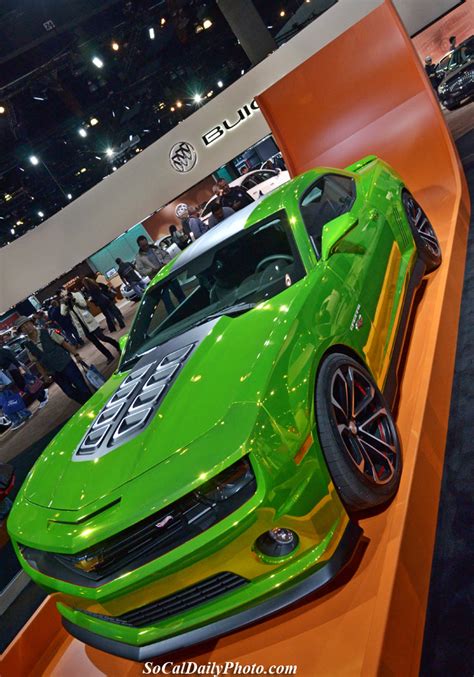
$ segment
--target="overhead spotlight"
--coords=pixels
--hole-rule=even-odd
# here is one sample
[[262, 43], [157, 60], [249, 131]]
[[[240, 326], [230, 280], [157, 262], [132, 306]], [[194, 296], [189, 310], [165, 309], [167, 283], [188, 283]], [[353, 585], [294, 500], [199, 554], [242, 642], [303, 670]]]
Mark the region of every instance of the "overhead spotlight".
[[153, 27], [150, 27], [148, 33], [149, 31], [149, 38], [152, 40], [156, 39], [155, 38], [155, 31]]
[[160, 21], [160, 25], [163, 26], [166, 24], [166, 20], [163, 16]]
[[15, 231], [13, 227], [10, 229], [11, 234], [14, 235], [15, 233]]
[[204, 29], [209, 29], [213, 24], [211, 20], [209, 19], [204, 19], [203, 24], [202, 24]]
[[173, 106], [170, 107], [171, 112], [175, 112], [175, 107]]
[[202, 96], [199, 94], [195, 94], [193, 98], [194, 102], [197, 103], [201, 102], [202, 100]]
[[99, 57], [95, 56], [92, 58], [92, 62], [96, 67], [100, 69], [103, 68], [104, 63], [103, 62]]
[[182, 103], [179, 99], [176, 103], [177, 108], [181, 108], [183, 104]]
[[284, 17], [286, 14], [285, 10], [281, 10], [279, 14], [281, 16], [279, 17]]
[[101, 160], [102, 158], [99, 156], [95, 155], [95, 157], [97, 160]]
[[37, 101], [42, 101], [42, 102], [46, 101], [46, 98], [45, 97], [37, 96], [33, 96], [32, 98]]
[[96, 117], [91, 117], [90, 120], [90, 125], [93, 126], [97, 125], [99, 121]]
[[245, 73], [245, 69], [241, 69], [241, 75], [244, 75]]
[[69, 193], [68, 192], [67, 197], [70, 201], [71, 200], [73, 196], [71, 195], [73, 194]]
[[83, 167], [80, 170], [80, 172], [81, 174], [87, 172], [87, 168]]
[[112, 157], [114, 154], [114, 152], [112, 148], [108, 147], [105, 152], [108, 157]]
[[80, 128], [78, 131], [79, 135], [84, 138], [87, 137], [87, 132], [84, 128]]
[[221, 80], [220, 79], [217, 83], [217, 86], [220, 88], [222, 88], [224, 85], [223, 81]]
[[120, 49], [120, 45], [115, 41], [113, 41], [111, 45], [113, 51], [118, 51]]
[[17, 226], [19, 226], [23, 225], [23, 221], [22, 220], [18, 220], [16, 223]]
[[41, 218], [45, 217], [44, 216], [44, 212], [40, 211], [38, 211], [38, 216]]
[[131, 133], [129, 136], [129, 141], [132, 141], [133, 140], [133, 136]]
[[112, 169], [112, 170], [114, 173], [117, 169], [117, 167], [113, 166]]
[[200, 24], [198, 24], [195, 29], [195, 33], [197, 34], [203, 31], [204, 29], [202, 25]]
[[0, 105], [0, 114], [4, 114], [6, 112], [6, 108], [2, 105]]
[[207, 98], [213, 97], [212, 96], [214, 93], [213, 89], [212, 91], [211, 89], [207, 94]]
[[39, 164], [39, 160], [35, 155], [31, 155], [29, 158], [29, 162], [30, 161], [32, 165], [37, 165]]

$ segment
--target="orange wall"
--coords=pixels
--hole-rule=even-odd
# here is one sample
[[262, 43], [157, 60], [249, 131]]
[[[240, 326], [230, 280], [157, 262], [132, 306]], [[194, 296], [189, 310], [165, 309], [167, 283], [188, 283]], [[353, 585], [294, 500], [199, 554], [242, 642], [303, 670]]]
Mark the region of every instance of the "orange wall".
[[450, 48], [449, 43], [449, 37], [453, 35], [457, 37], [457, 43], [461, 42], [474, 33], [474, 0], [466, 0], [463, 4], [455, 9], [412, 39], [420, 58], [424, 61], [425, 56], [431, 56], [434, 62], [439, 61]]
[[192, 206], [197, 206], [204, 202], [208, 201], [212, 194], [212, 188], [215, 182], [212, 177], [209, 177], [202, 181], [185, 193], [177, 197], [175, 200], [153, 214], [142, 222], [143, 225], [151, 237], [155, 240], [161, 236], [169, 233], [169, 226], [172, 224], [179, 225], [179, 220], [175, 214], [175, 208], [180, 203], [185, 203]]

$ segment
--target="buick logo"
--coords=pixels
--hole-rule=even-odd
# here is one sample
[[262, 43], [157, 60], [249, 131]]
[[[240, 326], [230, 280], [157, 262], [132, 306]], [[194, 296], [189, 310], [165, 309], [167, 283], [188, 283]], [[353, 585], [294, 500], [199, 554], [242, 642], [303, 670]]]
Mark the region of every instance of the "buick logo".
[[182, 141], [175, 144], [171, 149], [169, 157], [171, 165], [177, 172], [184, 173], [189, 171], [196, 165], [197, 159], [197, 151], [191, 143]]

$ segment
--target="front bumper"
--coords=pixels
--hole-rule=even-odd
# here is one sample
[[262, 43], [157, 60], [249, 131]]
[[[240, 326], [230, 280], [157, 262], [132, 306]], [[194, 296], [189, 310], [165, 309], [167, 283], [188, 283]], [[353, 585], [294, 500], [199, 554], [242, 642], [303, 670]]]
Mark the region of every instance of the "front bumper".
[[64, 626], [69, 633], [81, 641], [93, 647], [114, 655], [137, 661], [144, 661], [157, 656], [170, 653], [226, 634], [267, 618], [330, 582], [350, 561], [362, 534], [361, 528], [353, 522], [349, 521], [331, 558], [317, 570], [303, 578], [298, 579], [280, 591], [276, 592], [261, 602], [238, 612], [201, 626], [149, 644], [137, 646], [100, 635], [75, 623], [69, 618], [62, 617]]

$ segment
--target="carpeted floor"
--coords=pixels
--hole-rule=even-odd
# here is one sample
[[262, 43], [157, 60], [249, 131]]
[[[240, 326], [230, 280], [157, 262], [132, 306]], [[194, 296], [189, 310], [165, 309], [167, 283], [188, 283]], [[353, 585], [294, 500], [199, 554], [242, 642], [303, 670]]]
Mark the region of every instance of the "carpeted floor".
[[[471, 677], [474, 673], [474, 574], [472, 566], [474, 553], [472, 531], [473, 507], [474, 445], [474, 221], [472, 213], [461, 312], [454, 379], [436, 538], [431, 577], [429, 598], [420, 675], [424, 677]], [[474, 205], [474, 129], [457, 141], [457, 145], [464, 165], [470, 189], [471, 201]]]

